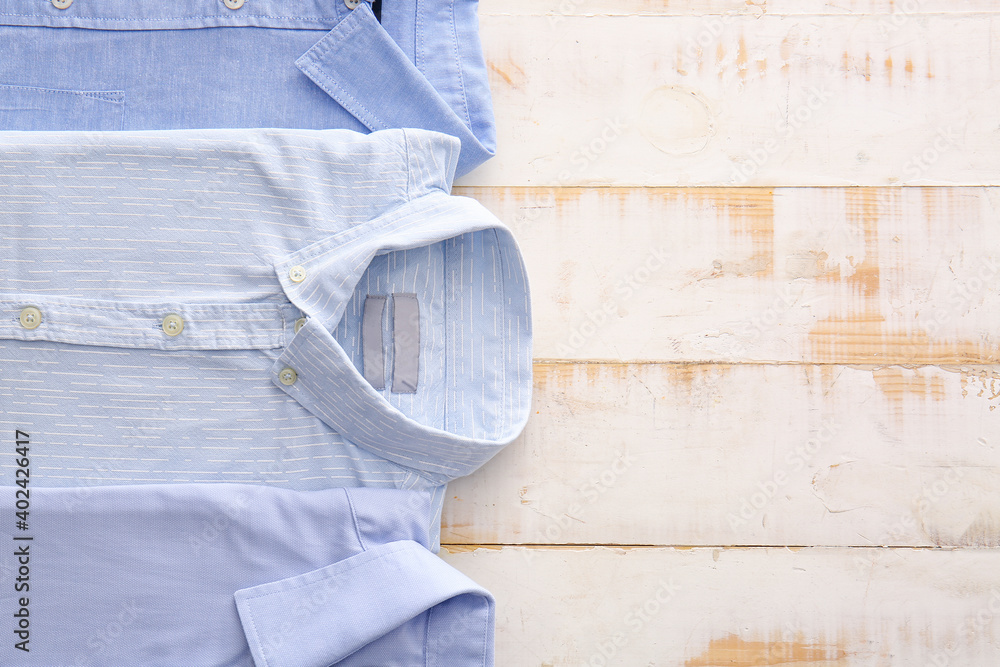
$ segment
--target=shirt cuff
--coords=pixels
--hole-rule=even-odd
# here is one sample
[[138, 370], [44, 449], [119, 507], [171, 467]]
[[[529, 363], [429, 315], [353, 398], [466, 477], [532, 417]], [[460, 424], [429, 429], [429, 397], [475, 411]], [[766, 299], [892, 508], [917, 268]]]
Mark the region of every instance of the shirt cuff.
[[[487, 146], [447, 103], [380, 25], [368, 5], [363, 2], [294, 63], [308, 77], [369, 129], [374, 131], [391, 128], [416, 128], [438, 131], [458, 138], [462, 142], [457, 172], [461, 176], [493, 156], [492, 139]], [[480, 128], [482, 134], [488, 134], [485, 128]]]
[[287, 579], [236, 591], [236, 605], [256, 667], [327, 667], [340, 661], [423, 613], [428, 613], [423, 664], [456, 667], [488, 667], [493, 664], [494, 602], [492, 595], [414, 541], [398, 541], [376, 547], [326, 567]]

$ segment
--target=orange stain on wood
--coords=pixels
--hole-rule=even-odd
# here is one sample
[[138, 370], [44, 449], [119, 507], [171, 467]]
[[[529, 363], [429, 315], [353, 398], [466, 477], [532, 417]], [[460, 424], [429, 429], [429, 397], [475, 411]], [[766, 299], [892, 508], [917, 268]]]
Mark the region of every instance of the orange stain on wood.
[[859, 364], [877, 363], [896, 364], [929, 364], [998, 363], [1000, 358], [996, 350], [978, 341], [934, 341], [923, 331], [907, 331], [889, 327], [881, 315], [870, 314], [820, 320], [809, 332], [810, 352], [809, 361], [816, 363]]
[[869, 52], [865, 57], [865, 80], [870, 82], [871, 78], [871, 74], [872, 60], [870, 53]]
[[893, 62], [891, 56], [887, 56], [884, 62], [885, 68], [887, 75], [890, 86], [892, 82], [893, 70]]
[[499, 551], [503, 549], [505, 545], [491, 544], [450, 544], [442, 543], [440, 548], [448, 554], [469, 553], [482, 549], [490, 551]]
[[779, 52], [782, 60], [781, 71], [787, 74], [790, 68], [790, 61], [795, 52], [796, 45], [791, 34], [789, 34], [782, 40]]
[[993, 368], [961, 368], [960, 383], [963, 398], [968, 398], [972, 396], [985, 399], [989, 402], [989, 408], [992, 413], [1000, 403], [1000, 370]]
[[764, 188], [694, 188], [670, 190], [670, 195], [684, 200], [687, 206], [713, 208], [717, 213], [717, 219], [727, 223], [737, 249], [749, 246], [750, 255], [735, 261], [717, 262], [713, 268], [718, 275], [734, 274], [741, 276], [755, 275], [765, 277], [773, 274], [774, 264], [774, 194], [772, 189]]
[[896, 366], [873, 369], [872, 374], [876, 384], [891, 406], [894, 414], [899, 418], [905, 415], [904, 405], [909, 398], [926, 401], [943, 401], [946, 397], [946, 389], [942, 376], [929, 374], [923, 369], [908, 369]]
[[907, 80], [912, 80], [914, 69], [913, 62], [908, 58], [905, 63], [905, 67], [904, 68], [907, 75]]
[[847, 651], [837, 646], [805, 643], [797, 641], [745, 641], [737, 635], [731, 634], [724, 638], [712, 640], [703, 654], [685, 661], [685, 667], [755, 667], [771, 665], [786, 665], [798, 663], [815, 664], [828, 664], [832, 661], [839, 661], [847, 657]]
[[[608, 388], [626, 386], [630, 381], [639, 384], [649, 390], [649, 396], [664, 398], [659, 391], [668, 390], [690, 398], [695, 392], [696, 387], [714, 386], [725, 381], [735, 366], [722, 363], [667, 363], [593, 362], [567, 363], [540, 361], [533, 364], [534, 389], [539, 400], [554, 401], [566, 401], [572, 394], [574, 402], [590, 402], [587, 392], [594, 391], [593, 403], [594, 409], [608, 409]], [[586, 391], [581, 391], [581, 387], [587, 387]]]
[[789, 34], [782, 40], [779, 52], [783, 60], [788, 61], [793, 55], [795, 51], [796, 45], [792, 34]]
[[736, 62], [738, 75], [742, 83], [746, 84], [748, 58], [747, 53], [747, 48], [745, 38], [741, 35], [738, 44]]
[[576, 275], [577, 263], [572, 260], [565, 260], [560, 262], [557, 276], [558, 284], [554, 291], [553, 298], [559, 310], [566, 312], [570, 307], [573, 299], [572, 296], [573, 285], [576, 279]]
[[489, 70], [497, 75], [503, 79], [509, 86], [513, 87], [513, 80], [508, 73], [501, 69], [496, 65], [490, 61], [489, 66]]
[[[488, 70], [512, 88], [517, 89], [521, 88], [526, 78], [526, 75], [523, 69], [511, 61], [504, 62], [502, 66], [491, 60], [488, 63]], [[496, 77], [491, 77], [491, 82], [496, 84], [499, 82], [492, 80]]]
[[[878, 232], [886, 192], [881, 189], [848, 188], [845, 192], [845, 211], [850, 234], [855, 236], [856, 255], [848, 255], [851, 273], [845, 277], [835, 270], [819, 278], [843, 285], [843, 291], [836, 296], [837, 311], [829, 317], [818, 321], [809, 331], [810, 361], [820, 363], [884, 363], [888, 364], [995, 363], [1000, 357], [1000, 350], [981, 340], [936, 340], [917, 324], [889, 324], [881, 310], [880, 290], [883, 270], [887, 270], [880, 261]], [[901, 276], [895, 270], [892, 284], [901, 282]]]
[[880, 191], [873, 189], [847, 188], [845, 192], [844, 204], [849, 233], [861, 242], [862, 257], [852, 262], [852, 273], [844, 279], [834, 273], [828, 274], [824, 279], [845, 284], [851, 292], [847, 297], [850, 312], [868, 313], [878, 308], [877, 299], [880, 286], [878, 228], [880, 217]]

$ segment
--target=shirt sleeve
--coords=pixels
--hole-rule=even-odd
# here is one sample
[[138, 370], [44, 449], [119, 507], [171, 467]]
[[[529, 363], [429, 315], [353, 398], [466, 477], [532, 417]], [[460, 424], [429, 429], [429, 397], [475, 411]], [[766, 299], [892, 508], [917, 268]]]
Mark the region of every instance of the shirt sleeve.
[[[328, 667], [355, 655], [362, 664], [381, 664], [380, 658], [408, 653], [418, 658], [421, 666], [484, 667], [493, 664], [494, 600], [489, 593], [423, 547], [413, 541], [400, 541], [374, 547], [348, 559], [308, 573], [238, 591], [234, 597], [256, 667]], [[396, 632], [414, 621], [426, 625], [426, 632]], [[420, 646], [407, 646], [413, 636], [423, 639]]]
[[[0, 642], [0, 663], [3, 667], [185, 665], [244, 667], [307, 667], [393, 665], [432, 667], [488, 667], [493, 664], [495, 605], [489, 593], [427, 550], [428, 496], [394, 489], [330, 489], [302, 492], [254, 484], [171, 484], [58, 488], [31, 487], [30, 504], [19, 527], [0, 528], [6, 552], [0, 555], [0, 615], [10, 620], [8, 641]], [[16, 487], [0, 487], [0, 513], [11, 518], [24, 497], [15, 498]]]
[[480, 117], [473, 121], [469, 114], [451, 107], [379, 24], [367, 3], [363, 3], [296, 61], [298, 68], [316, 84], [372, 131], [391, 128], [415, 128], [438, 131], [458, 138], [461, 142], [461, 151], [458, 163], [458, 174], [463, 175], [493, 156], [495, 148], [494, 125]]

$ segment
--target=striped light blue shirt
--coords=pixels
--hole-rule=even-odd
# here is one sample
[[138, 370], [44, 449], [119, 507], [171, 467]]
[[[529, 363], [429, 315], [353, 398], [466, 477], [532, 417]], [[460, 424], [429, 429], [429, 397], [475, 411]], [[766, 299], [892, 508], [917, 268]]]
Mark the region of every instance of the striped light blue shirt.
[[[460, 144], [455, 138], [424, 130], [388, 130], [366, 135], [345, 131], [201, 130], [122, 133], [0, 133], [0, 421], [6, 430], [30, 432], [35, 442], [30, 474], [34, 486], [57, 487], [205, 482], [252, 483], [302, 490], [360, 486], [425, 490], [432, 495], [434, 544], [445, 482], [473, 471], [519, 434], [528, 416], [531, 384], [530, 317], [525, 269], [511, 233], [474, 200], [449, 195]], [[14, 482], [15, 453], [0, 448], [4, 485]]]
[[[31, 489], [27, 529], [16, 528], [12, 521], [17, 507], [13, 489], [0, 487], [0, 664], [9, 667], [349, 667], [490, 667], [493, 663], [494, 604], [491, 595], [427, 550], [425, 525], [430, 507], [425, 493], [375, 489], [336, 489], [300, 492], [255, 485], [176, 484], [93, 488], [82, 500], [77, 489]], [[30, 452], [45, 446], [26, 433]]]

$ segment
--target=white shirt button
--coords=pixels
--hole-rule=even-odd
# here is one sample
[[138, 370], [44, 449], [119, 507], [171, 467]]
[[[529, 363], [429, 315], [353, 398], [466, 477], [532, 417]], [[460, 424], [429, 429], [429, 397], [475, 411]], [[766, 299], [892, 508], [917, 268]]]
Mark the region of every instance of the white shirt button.
[[51, 0], [54, 7], [61, 10], [66, 9], [72, 5], [73, 0]]
[[298, 333], [303, 326], [304, 326], [307, 318], [303, 317], [296, 320], [294, 324], [294, 333]]
[[296, 283], [300, 283], [304, 281], [306, 277], [306, 271], [304, 267], [300, 266], [293, 266], [289, 271], [289, 278], [292, 282]]
[[289, 386], [294, 384], [297, 380], [297, 372], [293, 369], [289, 367], [286, 367], [279, 372], [279, 381], [284, 385]]
[[244, 4], [244, 0], [224, 0], [224, 3], [229, 9], [234, 10], [241, 8]]
[[353, 10], [361, 3], [361, 0], [344, 0], [346, 8]]
[[180, 334], [184, 328], [184, 321], [178, 314], [168, 314], [163, 318], [162, 325], [162, 329], [165, 334], [172, 337]]
[[32, 330], [37, 328], [41, 324], [42, 318], [41, 311], [35, 307], [29, 306], [22, 309], [20, 313], [20, 324], [26, 329]]

